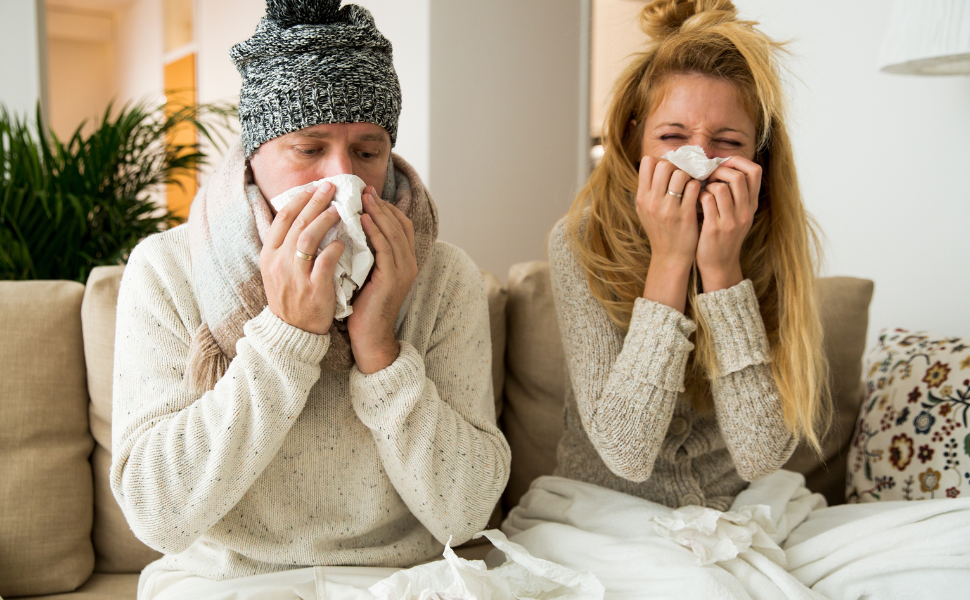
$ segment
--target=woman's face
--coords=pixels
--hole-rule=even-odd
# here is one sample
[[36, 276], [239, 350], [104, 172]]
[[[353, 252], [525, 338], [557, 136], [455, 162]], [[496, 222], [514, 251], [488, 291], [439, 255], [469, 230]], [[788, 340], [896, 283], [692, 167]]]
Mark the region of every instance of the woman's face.
[[749, 160], [754, 160], [756, 140], [756, 126], [744, 108], [734, 83], [698, 74], [679, 74], [670, 76], [666, 84], [666, 92], [659, 105], [647, 116], [642, 139], [642, 155], [659, 158], [665, 153], [686, 145], [696, 145], [702, 147], [709, 158], [718, 157], [741, 156]]

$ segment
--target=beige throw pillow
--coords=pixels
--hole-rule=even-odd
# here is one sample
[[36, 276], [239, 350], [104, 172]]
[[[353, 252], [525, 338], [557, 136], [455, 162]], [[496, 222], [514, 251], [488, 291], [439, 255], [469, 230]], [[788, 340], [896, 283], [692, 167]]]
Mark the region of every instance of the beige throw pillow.
[[8, 597], [72, 592], [90, 577], [95, 563], [91, 538], [93, 505], [92, 474], [88, 459], [94, 443], [88, 430], [85, 366], [81, 335], [80, 309], [84, 288], [80, 283], [63, 281], [33, 281], [25, 282], [0, 282], [0, 361], [5, 373], [0, 391], [0, 595]]
[[494, 275], [487, 271], [482, 271], [487, 296], [490, 324], [490, 332], [492, 351], [493, 392], [494, 390], [497, 418], [501, 415], [503, 404], [503, 391], [505, 376], [506, 322], [506, 309], [508, 294], [505, 287]]

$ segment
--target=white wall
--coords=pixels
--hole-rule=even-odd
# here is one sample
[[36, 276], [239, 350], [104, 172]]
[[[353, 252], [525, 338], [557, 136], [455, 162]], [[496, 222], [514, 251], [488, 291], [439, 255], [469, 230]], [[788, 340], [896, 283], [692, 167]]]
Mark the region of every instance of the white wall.
[[792, 136], [805, 201], [826, 235], [826, 274], [855, 276], [875, 280], [875, 293], [870, 313], [869, 346], [882, 326], [925, 329], [946, 335], [970, 336], [970, 232], [970, 188], [966, 176], [970, 153], [970, 76], [939, 78], [890, 75], [877, 71], [878, 51], [888, 24], [888, 4], [882, 0], [846, 2], [839, 0], [735, 0], [743, 17], [761, 21], [763, 30], [777, 39], [791, 39]]
[[512, 263], [546, 258], [545, 240], [553, 224], [565, 213], [577, 190], [580, 144], [586, 121], [580, 95], [580, 42], [584, 20], [580, 0], [492, 0], [488, 2], [433, 0], [431, 4], [431, 191], [440, 212], [440, 237], [464, 248], [478, 265], [504, 280]]
[[44, 0], [1, 0], [0, 5], [0, 54], [3, 58], [0, 62], [0, 100], [8, 110], [21, 116], [26, 115], [33, 122], [38, 101], [42, 104], [42, 111], [46, 113], [46, 38], [43, 19]]
[[118, 97], [120, 101], [137, 101], [160, 98], [164, 88], [163, 56], [162, 7], [161, 0], [132, 0], [131, 4], [119, 11], [117, 35]]
[[640, 27], [638, 19], [643, 3], [627, 0], [592, 0], [592, 23], [593, 31], [591, 53], [592, 68], [591, 79], [590, 118], [589, 129], [591, 137], [601, 137], [602, 127], [614, 83], [626, 66], [631, 62], [632, 56], [646, 41], [647, 37]]

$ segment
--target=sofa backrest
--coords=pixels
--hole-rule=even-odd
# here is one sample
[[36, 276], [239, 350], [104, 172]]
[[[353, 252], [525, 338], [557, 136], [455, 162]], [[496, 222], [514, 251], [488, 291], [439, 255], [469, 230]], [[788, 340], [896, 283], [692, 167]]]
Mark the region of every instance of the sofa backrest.
[[96, 443], [91, 458], [94, 486], [94, 522], [91, 536], [96, 554], [95, 571], [106, 573], [127, 573], [138, 572], [151, 562], [161, 557], [160, 553], [148, 547], [134, 536], [110, 489], [112, 390], [116, 306], [124, 266], [94, 268], [88, 279], [81, 310], [88, 383], [90, 429]]

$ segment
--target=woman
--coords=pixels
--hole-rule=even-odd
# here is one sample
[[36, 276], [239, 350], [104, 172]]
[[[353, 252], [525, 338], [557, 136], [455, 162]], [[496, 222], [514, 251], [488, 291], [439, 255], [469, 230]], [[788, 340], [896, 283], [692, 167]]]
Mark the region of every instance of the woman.
[[[801, 438], [816, 447], [830, 408], [814, 289], [816, 235], [800, 199], [776, 58], [781, 46], [738, 17], [730, 0], [654, 0], [644, 7], [640, 24], [651, 40], [617, 82], [604, 129], [605, 157], [549, 239], [554, 294], [567, 360], [566, 429], [559, 447], [557, 475], [608, 487], [670, 506], [699, 505], [726, 511], [748, 482], [781, 468]], [[684, 145], [700, 145], [709, 157], [728, 158], [705, 182], [697, 181], [661, 156]]]

